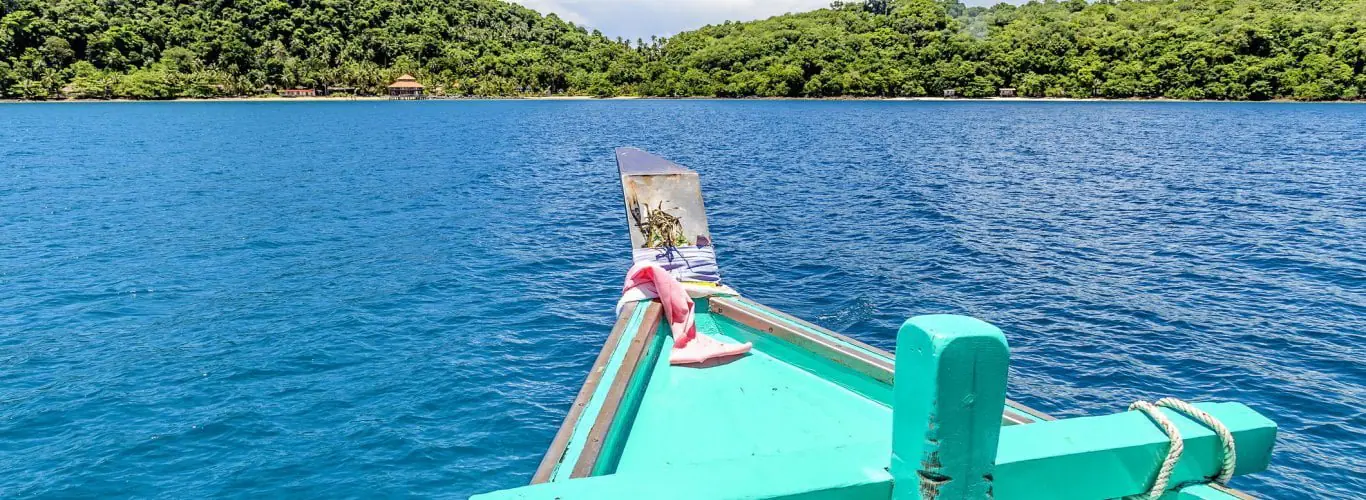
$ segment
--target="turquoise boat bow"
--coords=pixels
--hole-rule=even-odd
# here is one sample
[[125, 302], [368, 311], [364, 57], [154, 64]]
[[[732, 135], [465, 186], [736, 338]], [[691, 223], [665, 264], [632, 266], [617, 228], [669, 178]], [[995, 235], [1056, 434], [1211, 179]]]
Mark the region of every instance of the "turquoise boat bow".
[[[897, 356], [736, 295], [718, 293], [696, 299], [698, 332], [725, 342], [753, 342], [753, 351], [741, 357], [697, 366], [669, 365], [670, 338], [657, 300], [626, 303], [530, 485], [476, 496], [479, 500], [530, 499], [929, 499], [933, 498], [1098, 499], [1131, 497], [1209, 499], [1248, 498], [1218, 483], [1225, 468], [1240, 476], [1266, 470], [1277, 431], [1275, 423], [1238, 402], [1195, 404], [1228, 432], [1226, 444], [1214, 428], [1170, 408], [1155, 409], [1156, 418], [1139, 411], [1058, 420], [1005, 398], [1009, 351], [1002, 331], [975, 318], [950, 315], [917, 316], [906, 321], [897, 335]], [[635, 258], [673, 259], [664, 252], [642, 252], [675, 239], [709, 251], [710, 243], [696, 172], [631, 147], [616, 151], [632, 232]], [[642, 206], [665, 210], [678, 225], [664, 238], [640, 222]], [[700, 281], [720, 280], [712, 261]], [[1154, 422], [1166, 420], [1173, 433]]]

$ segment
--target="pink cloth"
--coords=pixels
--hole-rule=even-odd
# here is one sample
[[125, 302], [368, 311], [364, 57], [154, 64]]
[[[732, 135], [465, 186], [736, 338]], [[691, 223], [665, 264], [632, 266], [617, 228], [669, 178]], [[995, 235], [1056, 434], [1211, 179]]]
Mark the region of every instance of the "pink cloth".
[[725, 344], [705, 335], [698, 334], [696, 330], [694, 304], [683, 285], [661, 267], [652, 263], [641, 263], [634, 265], [627, 274], [623, 293], [634, 289], [647, 297], [658, 297], [663, 307], [665, 318], [669, 323], [674, 341], [670, 356], [670, 364], [683, 364], [700, 363], [710, 359], [747, 353], [751, 348], [752, 343], [736, 344]]

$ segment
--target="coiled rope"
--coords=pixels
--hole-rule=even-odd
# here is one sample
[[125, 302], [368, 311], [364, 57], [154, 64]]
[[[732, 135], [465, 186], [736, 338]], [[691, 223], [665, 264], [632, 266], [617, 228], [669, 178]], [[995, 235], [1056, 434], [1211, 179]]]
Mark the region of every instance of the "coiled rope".
[[1219, 438], [1223, 449], [1223, 460], [1221, 468], [1214, 481], [1221, 485], [1226, 485], [1231, 478], [1236, 467], [1236, 450], [1233, 436], [1226, 426], [1206, 412], [1176, 398], [1168, 397], [1153, 403], [1138, 400], [1129, 406], [1129, 411], [1140, 410], [1159, 425], [1167, 435], [1171, 443], [1167, 455], [1160, 468], [1158, 474], [1146, 496], [1149, 500], [1156, 500], [1165, 492], [1173, 470], [1184, 449], [1184, 444], [1180, 434], [1175, 425], [1160, 411], [1159, 407], [1166, 407], [1200, 422], [1214, 431]]

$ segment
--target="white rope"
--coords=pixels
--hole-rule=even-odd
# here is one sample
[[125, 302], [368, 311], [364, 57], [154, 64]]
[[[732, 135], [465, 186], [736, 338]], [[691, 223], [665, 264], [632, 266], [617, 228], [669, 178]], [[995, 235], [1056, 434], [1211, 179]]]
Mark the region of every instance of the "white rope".
[[1184, 449], [1184, 444], [1179, 432], [1171, 421], [1154, 405], [1145, 401], [1137, 401], [1130, 405], [1129, 410], [1141, 410], [1160, 426], [1169, 438], [1170, 444], [1167, 455], [1147, 495], [1150, 500], [1157, 500], [1165, 491], [1171, 474]]
[[1206, 412], [1176, 398], [1166, 397], [1157, 401], [1155, 405], [1170, 408], [1200, 422], [1214, 431], [1220, 440], [1223, 453], [1223, 459], [1220, 471], [1215, 480], [1218, 484], [1226, 486], [1236, 470], [1236, 446], [1232, 434], [1224, 424]]
[[1168, 397], [1158, 400], [1155, 404], [1144, 401], [1136, 401], [1129, 407], [1129, 411], [1138, 410], [1143, 411], [1148, 417], [1158, 424], [1167, 435], [1170, 441], [1168, 452], [1146, 497], [1151, 500], [1159, 499], [1166, 490], [1172, 472], [1184, 449], [1184, 442], [1175, 425], [1161, 411], [1158, 407], [1166, 407], [1200, 422], [1214, 431], [1219, 438], [1223, 449], [1223, 459], [1219, 473], [1214, 480], [1219, 484], [1226, 485], [1236, 469], [1236, 451], [1233, 436], [1226, 426], [1207, 413], [1179, 399]]

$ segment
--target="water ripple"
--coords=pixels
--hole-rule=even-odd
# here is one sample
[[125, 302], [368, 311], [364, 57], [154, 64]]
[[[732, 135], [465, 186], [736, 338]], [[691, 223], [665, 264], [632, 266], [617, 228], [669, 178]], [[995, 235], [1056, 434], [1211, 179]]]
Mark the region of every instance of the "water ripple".
[[0, 436], [3, 497], [291, 497], [461, 496], [527, 482], [610, 329], [612, 303], [629, 255], [611, 147], [635, 144], [701, 170], [726, 279], [756, 299], [890, 350], [897, 326], [909, 315], [946, 312], [979, 316], [1004, 328], [1013, 347], [1010, 396], [1061, 417], [1116, 412], [1136, 398], [1244, 401], [1281, 424], [1272, 470], [1234, 483], [1268, 497], [1347, 498], [1366, 488], [1366, 257], [1366, 107], [1284, 104], [597, 101], [591, 102], [238, 103], [7, 105], [0, 109], [0, 164], [7, 177], [0, 185], [0, 285]]

